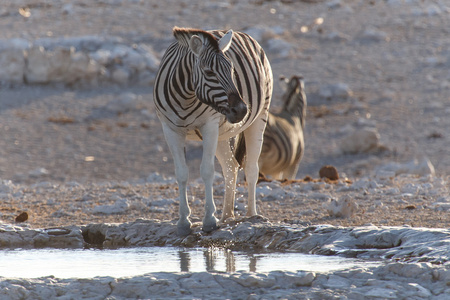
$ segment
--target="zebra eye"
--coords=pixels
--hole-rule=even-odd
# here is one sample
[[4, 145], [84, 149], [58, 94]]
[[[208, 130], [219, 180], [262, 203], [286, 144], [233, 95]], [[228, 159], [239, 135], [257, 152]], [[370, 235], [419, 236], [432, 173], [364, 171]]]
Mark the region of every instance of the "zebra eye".
[[212, 71], [208, 69], [206, 69], [205, 68], [204, 73], [206, 76], [211, 77], [215, 76], [215, 73]]

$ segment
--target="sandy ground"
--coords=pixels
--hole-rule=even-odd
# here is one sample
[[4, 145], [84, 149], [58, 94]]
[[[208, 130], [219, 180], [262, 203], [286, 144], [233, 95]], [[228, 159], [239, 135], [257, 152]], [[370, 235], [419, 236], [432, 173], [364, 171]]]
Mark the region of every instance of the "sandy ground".
[[[305, 153], [297, 178], [301, 179], [308, 175], [317, 179], [320, 167], [327, 164], [336, 166], [342, 178], [340, 186], [350, 185], [365, 176], [373, 176], [378, 167], [391, 162], [403, 162], [428, 157], [436, 170], [436, 176], [443, 179], [438, 189], [434, 181], [429, 181], [439, 194], [419, 193], [412, 198], [405, 197], [401, 191], [393, 196], [360, 190], [355, 199], [370, 206], [380, 201], [389, 203], [389, 208], [362, 209], [351, 219], [330, 218], [323, 208], [323, 199], [302, 198], [302, 188], [311, 183], [301, 183], [285, 188], [295, 190], [295, 197], [275, 201], [258, 201], [260, 213], [274, 222], [304, 222], [312, 224], [328, 223], [345, 226], [371, 224], [382, 225], [406, 225], [444, 228], [449, 226], [448, 211], [427, 208], [439, 199], [448, 196], [447, 182], [450, 171], [449, 129], [450, 125], [449, 25], [448, 10], [442, 1], [323, 1], [317, 3], [262, 1], [205, 2], [201, 1], [12, 1], [6, 0], [0, 9], [0, 39], [25, 38], [31, 41], [41, 38], [97, 35], [151, 41], [156, 52], [161, 53], [171, 41], [172, 26], [244, 29], [260, 25], [269, 28], [283, 28], [276, 37], [293, 45], [288, 55], [282, 56], [276, 51], [268, 51], [275, 79], [280, 75], [303, 74], [306, 80], [308, 103]], [[90, 209], [97, 205], [112, 203], [118, 198], [177, 199], [175, 183], [153, 185], [145, 182], [149, 175], [158, 172], [164, 176], [173, 176], [173, 164], [163, 137], [160, 124], [153, 111], [152, 86], [109, 86], [85, 88], [73, 88], [60, 85], [43, 86], [3, 85], [0, 90], [0, 179], [14, 182], [12, 197], [0, 207], [1, 221], [10, 222], [23, 210], [30, 214], [29, 224], [33, 227], [43, 227], [100, 222], [123, 222], [143, 218], [175, 219], [178, 205], [169, 205], [162, 211], [131, 209], [125, 214], [95, 215]], [[374, 153], [350, 155], [341, 154], [337, 145], [349, 127], [369, 122], [378, 129], [385, 150]], [[351, 98], [324, 100], [318, 94], [323, 85], [345, 82], [352, 91]], [[117, 114], [105, 112], [107, 104], [130, 93], [137, 97], [137, 105], [133, 109]], [[192, 181], [197, 180], [201, 146], [197, 143], [189, 143], [188, 155]], [[202, 218], [202, 206], [203, 192], [201, 185], [191, 185], [194, 218]], [[339, 198], [345, 193], [327, 182], [318, 188], [320, 192], [328, 191], [331, 198]], [[276, 83], [272, 109], [279, 107], [281, 88]], [[388, 186], [402, 188], [409, 180], [404, 178], [390, 181]], [[220, 215], [221, 193], [216, 189], [218, 209]], [[88, 209], [71, 209], [78, 202]], [[309, 210], [314, 213], [301, 214]]]

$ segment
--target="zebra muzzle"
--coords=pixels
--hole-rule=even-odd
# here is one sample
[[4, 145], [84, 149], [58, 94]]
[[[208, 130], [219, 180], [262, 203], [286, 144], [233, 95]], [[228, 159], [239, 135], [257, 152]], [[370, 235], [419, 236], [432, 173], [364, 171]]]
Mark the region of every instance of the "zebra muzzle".
[[225, 115], [229, 123], [237, 123], [243, 120], [243, 119], [247, 113], [247, 106], [242, 99], [239, 94], [229, 94], [228, 97], [229, 109]]

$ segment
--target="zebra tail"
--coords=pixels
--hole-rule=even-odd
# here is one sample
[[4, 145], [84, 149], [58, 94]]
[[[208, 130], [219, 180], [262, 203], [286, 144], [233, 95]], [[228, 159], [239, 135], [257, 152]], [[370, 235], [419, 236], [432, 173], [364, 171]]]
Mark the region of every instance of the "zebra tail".
[[243, 164], [246, 152], [246, 148], [245, 137], [243, 133], [242, 132], [236, 137], [237, 141], [235, 142], [234, 153], [235, 158], [239, 164], [240, 167], [243, 167]]

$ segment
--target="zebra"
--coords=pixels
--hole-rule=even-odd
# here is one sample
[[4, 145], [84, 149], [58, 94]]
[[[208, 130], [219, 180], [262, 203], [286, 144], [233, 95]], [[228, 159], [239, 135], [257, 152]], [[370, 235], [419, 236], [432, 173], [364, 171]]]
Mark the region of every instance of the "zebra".
[[281, 112], [277, 113], [273, 113], [269, 112], [267, 125], [264, 134], [264, 140], [261, 153], [259, 160], [259, 171], [264, 175], [269, 175], [274, 179], [278, 180], [287, 179], [295, 179], [304, 151], [304, 140], [303, 131], [305, 127], [307, 100], [304, 88], [304, 81], [302, 76], [292, 76], [289, 80], [285, 79], [287, 84], [285, 93], [282, 95], [283, 105]]
[[161, 121], [163, 132], [173, 158], [175, 169], [175, 175], [179, 189], [179, 219], [177, 223], [177, 231], [180, 236], [188, 235], [191, 231], [190, 212], [186, 189], [189, 172], [186, 162], [185, 151], [185, 139], [203, 141], [203, 152], [200, 167], [200, 174], [204, 182], [205, 190], [205, 214], [201, 224], [203, 232], [210, 232], [218, 228], [218, 220], [215, 216], [216, 208], [213, 197], [214, 154], [220, 163], [225, 182], [225, 191], [221, 222], [234, 217], [234, 205], [237, 174], [240, 166], [234, 155], [231, 142], [232, 138], [239, 135], [247, 141], [246, 158], [244, 170], [248, 181], [248, 216], [257, 215], [255, 193], [259, 171], [258, 164], [273, 88], [272, 70], [269, 61], [260, 45], [247, 34], [231, 30], [215, 30], [207, 31], [198, 29], [173, 27], [173, 34], [176, 41], [169, 46], [162, 58], [159, 70], [156, 77], [153, 96], [158, 117]]

